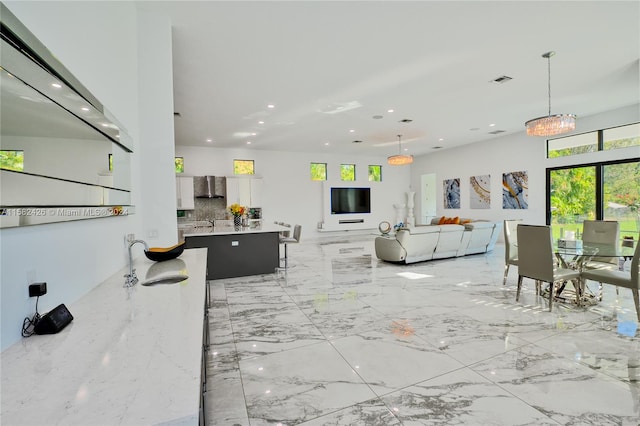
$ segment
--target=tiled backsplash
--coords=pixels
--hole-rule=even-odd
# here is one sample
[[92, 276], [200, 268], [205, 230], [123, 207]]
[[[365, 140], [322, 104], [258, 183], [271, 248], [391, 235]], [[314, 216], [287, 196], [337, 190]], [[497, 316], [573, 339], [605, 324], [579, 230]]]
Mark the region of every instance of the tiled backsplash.
[[185, 217], [178, 217], [178, 223], [216, 219], [227, 219], [229, 214], [226, 209], [226, 200], [223, 198], [195, 198], [195, 210], [191, 211], [186, 211]]

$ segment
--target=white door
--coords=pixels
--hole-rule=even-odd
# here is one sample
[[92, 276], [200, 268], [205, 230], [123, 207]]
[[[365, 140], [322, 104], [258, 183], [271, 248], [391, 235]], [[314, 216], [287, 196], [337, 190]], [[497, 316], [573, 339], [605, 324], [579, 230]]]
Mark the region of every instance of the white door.
[[421, 186], [420, 190], [421, 204], [421, 215], [422, 223], [429, 224], [436, 215], [436, 176], [433, 172], [432, 174], [427, 174], [421, 175]]

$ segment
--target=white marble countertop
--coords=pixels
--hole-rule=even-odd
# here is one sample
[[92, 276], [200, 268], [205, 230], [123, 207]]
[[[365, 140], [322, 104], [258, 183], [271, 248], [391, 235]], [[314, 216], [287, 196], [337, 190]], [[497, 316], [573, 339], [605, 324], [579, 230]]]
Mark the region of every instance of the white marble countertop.
[[189, 280], [178, 284], [143, 286], [139, 283], [131, 288], [123, 288], [125, 267], [67, 307], [75, 319], [58, 334], [32, 336], [14, 344], [0, 354], [2, 369], [2, 388], [1, 421], [7, 425], [141, 425], [165, 423], [185, 425], [198, 424], [199, 414], [207, 249], [186, 249], [178, 259], [155, 263], [142, 256], [133, 263], [140, 281], [180, 271], [189, 275]]
[[203, 236], [222, 235], [262, 233], [274, 232], [291, 231], [294, 229], [292, 228], [274, 224], [262, 224], [264, 225], [253, 227], [242, 227], [236, 228], [232, 226], [211, 227], [202, 232], [185, 233], [183, 237], [198, 236]]

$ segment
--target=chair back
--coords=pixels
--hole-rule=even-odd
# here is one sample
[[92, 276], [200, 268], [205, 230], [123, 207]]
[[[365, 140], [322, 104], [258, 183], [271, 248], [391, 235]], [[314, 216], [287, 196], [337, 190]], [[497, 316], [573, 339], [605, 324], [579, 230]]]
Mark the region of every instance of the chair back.
[[300, 242], [301, 232], [301, 225], [296, 224], [294, 227], [293, 236], [293, 237], [298, 243]]
[[517, 225], [523, 220], [520, 219], [516, 220], [504, 220], [503, 230], [504, 234], [505, 248], [505, 263], [518, 258], [517, 233]]
[[552, 234], [550, 226], [532, 225], [518, 224], [517, 228], [518, 254], [518, 271], [519, 275], [533, 279], [548, 282], [554, 282], [554, 257], [552, 243]]
[[584, 243], [593, 243], [617, 245], [619, 240], [619, 236], [620, 232], [619, 227], [619, 223], [615, 221], [584, 220], [583, 227], [582, 239]]
[[[584, 220], [583, 225], [583, 232], [582, 237], [583, 243], [587, 245], [591, 243], [612, 245], [614, 247], [618, 245], [620, 236], [619, 223], [615, 221]], [[617, 264], [617, 258], [611, 257], [601, 257], [595, 256], [590, 260], [601, 262]]]
[[630, 269], [632, 287], [634, 284], [636, 288], [640, 289], [640, 282], [639, 278], [640, 272], [640, 240], [636, 245], [636, 249], [635, 249], [633, 257], [631, 261], [631, 271]]

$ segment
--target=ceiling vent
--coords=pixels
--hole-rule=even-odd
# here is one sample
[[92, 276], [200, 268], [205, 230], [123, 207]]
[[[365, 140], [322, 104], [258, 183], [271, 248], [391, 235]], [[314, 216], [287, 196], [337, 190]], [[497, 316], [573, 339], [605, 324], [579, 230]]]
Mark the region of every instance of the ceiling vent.
[[487, 132], [490, 134], [496, 135], [502, 133], [507, 132], [504, 130], [494, 130], [496, 131]]
[[356, 140], [352, 141], [352, 143], [358, 144], [364, 142], [361, 140]]
[[431, 149], [441, 149], [444, 147], [440, 146], [435, 146]]
[[174, 117], [181, 117], [181, 113], [177, 112], [174, 112]]
[[405, 123], [409, 123], [413, 121], [412, 119], [403, 119], [398, 122]]
[[504, 75], [497, 78], [490, 81], [489, 82], [502, 84], [512, 80], [512, 77], [506, 76]]

